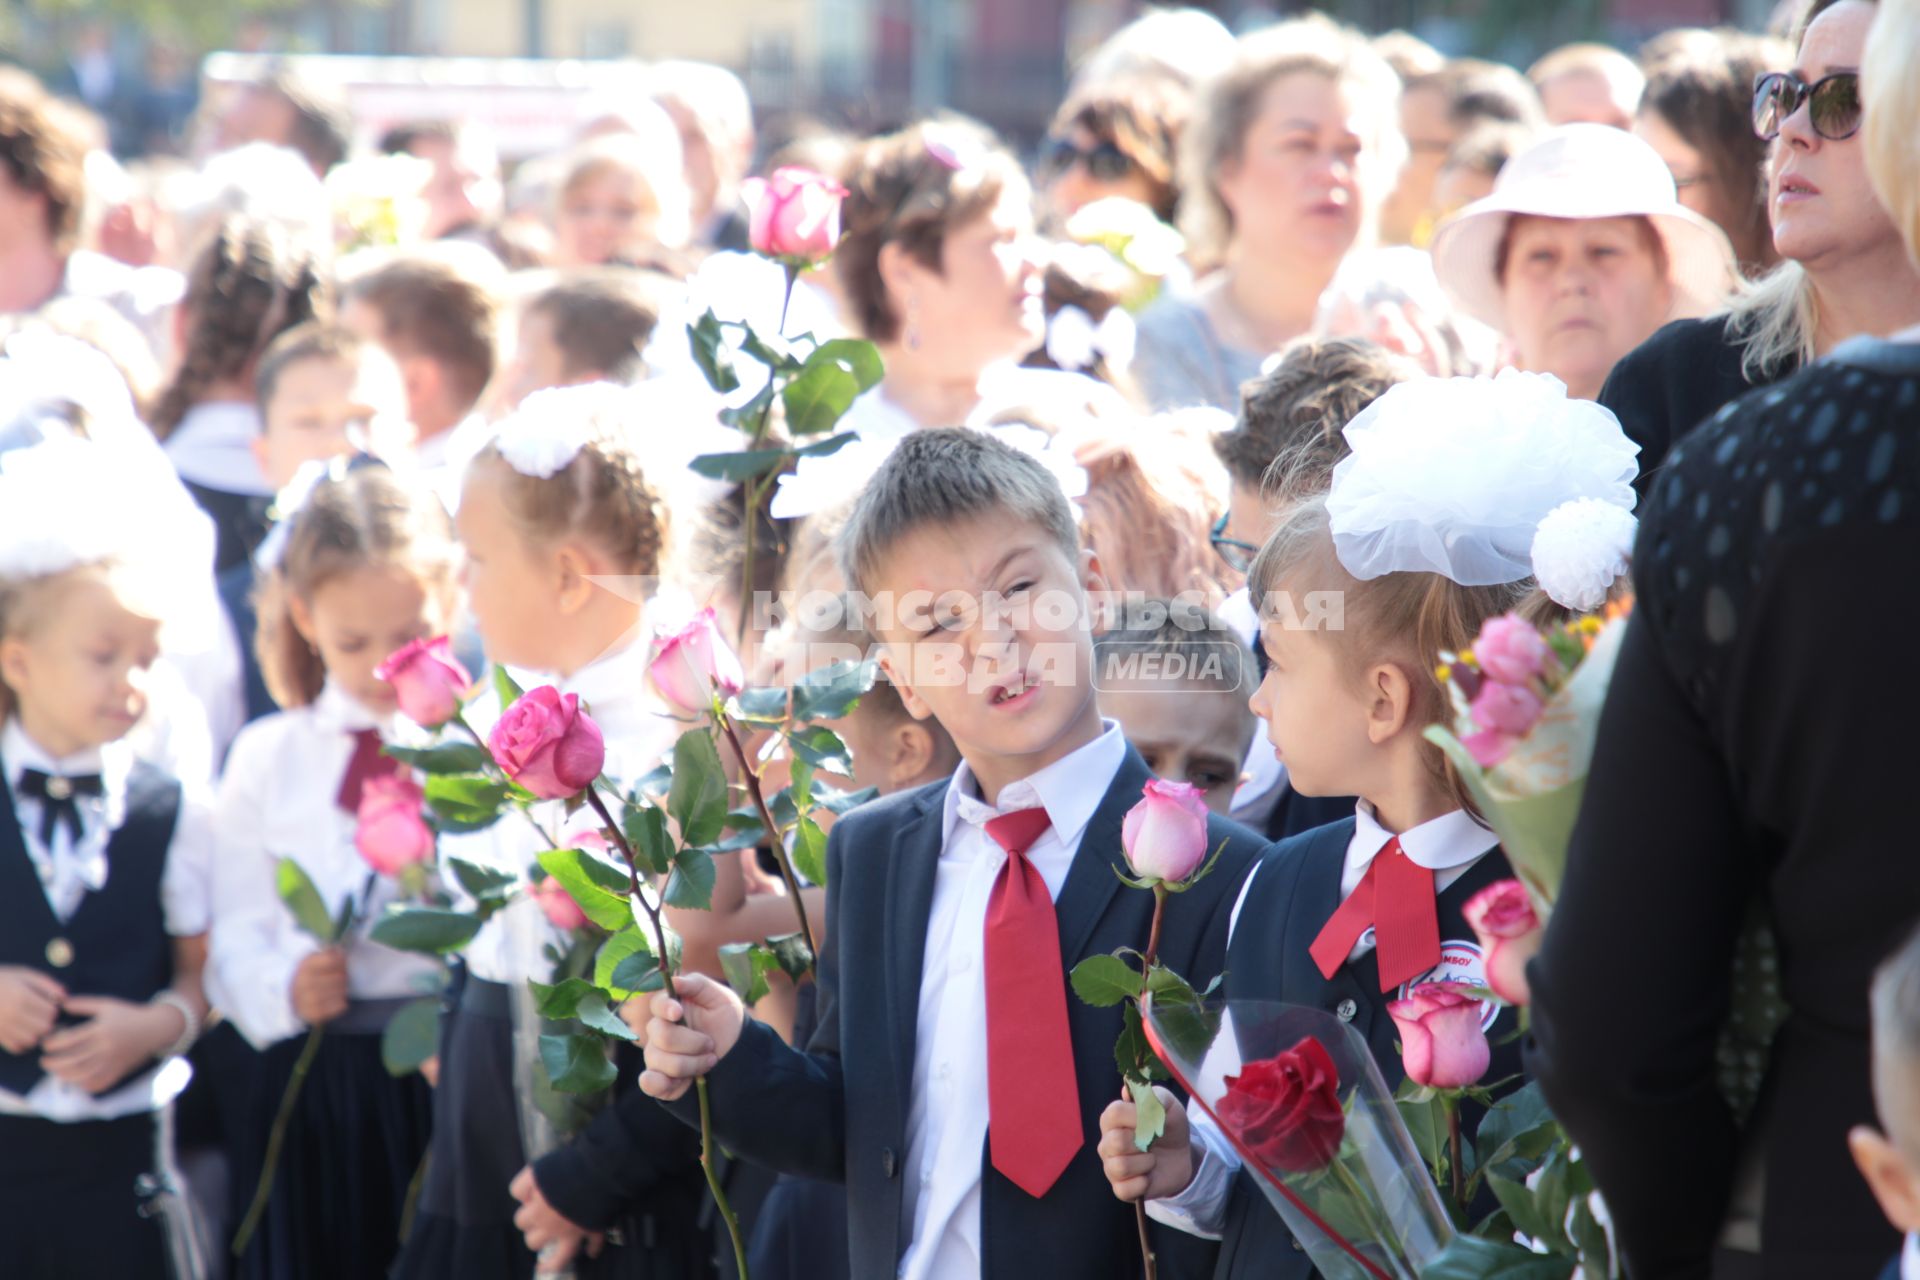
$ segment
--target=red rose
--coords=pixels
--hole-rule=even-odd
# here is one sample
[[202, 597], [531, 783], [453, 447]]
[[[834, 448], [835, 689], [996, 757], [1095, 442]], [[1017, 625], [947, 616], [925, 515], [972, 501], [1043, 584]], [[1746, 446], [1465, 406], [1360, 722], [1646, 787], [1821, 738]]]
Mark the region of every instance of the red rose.
[[600, 729], [580, 707], [578, 695], [570, 693], [563, 697], [552, 686], [541, 686], [522, 695], [506, 710], [487, 738], [491, 756], [508, 777], [541, 799], [569, 798], [582, 791], [597, 778], [605, 762], [604, 740]]
[[1309, 1036], [1276, 1057], [1246, 1064], [1239, 1075], [1226, 1077], [1227, 1091], [1218, 1105], [1218, 1118], [1255, 1157], [1273, 1168], [1292, 1173], [1314, 1172], [1328, 1165], [1340, 1149], [1346, 1116], [1338, 1093], [1339, 1077], [1333, 1060], [1319, 1040]]

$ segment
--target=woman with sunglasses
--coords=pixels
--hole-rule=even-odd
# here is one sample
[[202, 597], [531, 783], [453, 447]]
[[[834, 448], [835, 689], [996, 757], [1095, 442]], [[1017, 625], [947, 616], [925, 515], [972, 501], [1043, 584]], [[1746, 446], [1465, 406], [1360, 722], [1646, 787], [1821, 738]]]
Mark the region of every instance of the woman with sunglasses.
[[1257, 375], [1266, 358], [1313, 328], [1322, 298], [1350, 250], [1374, 245], [1380, 205], [1391, 189], [1406, 149], [1398, 118], [1399, 81], [1391, 69], [1358, 33], [1317, 17], [1279, 24], [1242, 38], [1232, 64], [1200, 89], [1193, 121], [1182, 141], [1182, 220], [1196, 271], [1210, 271], [1188, 295], [1165, 294], [1142, 313], [1132, 373], [1146, 398], [1158, 410], [1208, 405], [1234, 412], [1242, 383]]
[[[1874, 1199], [1906, 1230], [1915, 1228], [1909, 1161], [1873, 1132], [1875, 1074], [1888, 1102], [1911, 1114], [1911, 1076], [1874, 1070], [1868, 994], [1873, 970], [1920, 918], [1920, 885], [1911, 855], [1915, 808], [1902, 783], [1920, 769], [1920, 687], [1894, 638], [1920, 630], [1920, 597], [1906, 588], [1920, 553], [1920, 324], [1882, 338], [1852, 337], [1790, 379], [1744, 397], [1680, 442], [1643, 509], [1632, 569], [1638, 596], [1609, 685], [1561, 894], [1530, 972], [1533, 1047], [1527, 1065], [1591, 1171], [1611, 1216], [1617, 1258], [1634, 1277], [1788, 1280], [1875, 1276], [1901, 1246]], [[1920, 80], [1920, 4], [1894, 0], [1875, 9], [1854, 0], [1831, 7], [1807, 34], [1797, 77], [1815, 84], [1843, 67], [1859, 71], [1866, 109], [1853, 152], [1895, 217], [1904, 258], [1920, 251]], [[1728, 1035], [1730, 1010], [1755, 1007], [1735, 994], [1743, 921], [1762, 902], [1773, 927], [1783, 1021], [1771, 1036]], [[1806, 164], [1822, 150], [1793, 135], [1808, 124], [1803, 103], [1782, 125], [1784, 190], [1797, 175], [1830, 199], [1839, 166]]]
[[1753, 95], [1753, 130], [1771, 146], [1766, 197], [1774, 247], [1784, 261], [1773, 272], [1741, 290], [1722, 314], [1670, 324], [1619, 361], [1599, 397], [1641, 447], [1642, 491], [1676, 440], [1748, 389], [1781, 380], [1856, 334], [1884, 335], [1920, 320], [1920, 273], [1906, 257], [1897, 230], [1868, 180], [1859, 134], [1863, 116], [1857, 76], [1875, 6], [1867, 0], [1814, 0], [1793, 69], [1760, 76]]
[[1174, 221], [1179, 194], [1175, 176], [1175, 147], [1192, 105], [1187, 89], [1163, 77], [1135, 77], [1093, 84], [1072, 94], [1057, 112], [1041, 150], [1039, 166], [1049, 221], [1061, 228], [1081, 208], [1100, 199], [1119, 197], [1144, 205], [1162, 222]]

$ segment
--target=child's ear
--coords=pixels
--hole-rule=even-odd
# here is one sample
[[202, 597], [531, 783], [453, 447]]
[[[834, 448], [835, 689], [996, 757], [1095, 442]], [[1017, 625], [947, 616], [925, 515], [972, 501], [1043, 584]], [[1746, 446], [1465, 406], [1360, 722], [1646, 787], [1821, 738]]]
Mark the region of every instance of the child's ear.
[[13, 690], [25, 687], [29, 681], [30, 660], [28, 647], [24, 641], [15, 635], [0, 641], [0, 679]]
[[894, 684], [904, 707], [915, 720], [927, 719], [932, 711], [905, 677], [908, 673], [904, 673], [894, 659], [890, 645], [882, 644], [877, 655], [877, 663], [881, 672]]
[[297, 633], [310, 646], [317, 647], [314, 624], [310, 609], [304, 600], [291, 592], [287, 593], [288, 615]]
[[1897, 1147], [1879, 1131], [1868, 1126], [1857, 1126], [1849, 1132], [1848, 1143], [1856, 1164], [1890, 1223], [1901, 1232], [1920, 1231], [1920, 1178]]
[[558, 602], [562, 614], [573, 614], [585, 607], [598, 587], [589, 577], [598, 571], [596, 562], [587, 549], [575, 543], [565, 543], [553, 552], [554, 560], [553, 565], [557, 578]]
[[933, 735], [925, 725], [916, 720], [897, 724], [887, 738], [887, 774], [891, 788], [899, 788], [923, 776], [932, 763], [934, 748]]
[[1381, 663], [1368, 672], [1367, 685], [1363, 693], [1367, 703], [1368, 734], [1371, 742], [1377, 745], [1385, 743], [1402, 731], [1409, 722], [1415, 692], [1403, 668], [1393, 663]]

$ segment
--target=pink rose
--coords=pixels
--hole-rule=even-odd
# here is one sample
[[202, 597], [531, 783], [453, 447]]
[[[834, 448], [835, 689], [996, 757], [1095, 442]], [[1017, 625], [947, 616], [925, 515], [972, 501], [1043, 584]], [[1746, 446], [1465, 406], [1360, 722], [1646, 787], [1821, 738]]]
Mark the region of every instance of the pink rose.
[[1529, 894], [1519, 880], [1509, 879], [1495, 883], [1471, 898], [1463, 909], [1463, 915], [1483, 949], [1487, 985], [1503, 1002], [1522, 1007], [1531, 1001], [1525, 970], [1528, 962], [1539, 950], [1543, 931]]
[[588, 924], [588, 916], [556, 877], [548, 876], [539, 881], [533, 891], [535, 899], [551, 924], [560, 930], [567, 931], [581, 928]]
[[1491, 768], [1505, 759], [1519, 739], [1515, 736], [1492, 730], [1483, 730], [1462, 739], [1462, 745], [1482, 768]]
[[769, 257], [812, 263], [829, 256], [840, 239], [841, 204], [847, 189], [818, 172], [798, 167], [781, 167], [769, 179], [747, 178], [740, 191], [750, 213], [749, 237], [753, 250]]
[[665, 702], [684, 714], [703, 715], [710, 709], [715, 693], [724, 698], [739, 693], [746, 683], [740, 660], [719, 631], [714, 609], [708, 608], [696, 615], [687, 625], [661, 642], [649, 667], [649, 676]]
[[409, 776], [388, 775], [369, 778], [364, 782], [356, 816], [355, 847], [374, 872], [390, 877], [398, 876], [406, 867], [431, 860], [435, 845], [434, 835], [423, 817], [424, 792]]
[[1473, 721], [1482, 728], [1510, 735], [1522, 735], [1529, 731], [1539, 719], [1544, 709], [1542, 700], [1528, 686], [1505, 684], [1489, 679], [1469, 706]]
[[1406, 1076], [1419, 1085], [1448, 1089], [1472, 1086], [1484, 1076], [1490, 1063], [1490, 1047], [1481, 1023], [1482, 1005], [1463, 983], [1426, 983], [1411, 989], [1407, 998], [1390, 1002], [1386, 1007], [1400, 1035]]
[[1550, 648], [1537, 629], [1516, 615], [1510, 613], [1489, 620], [1483, 626], [1472, 647], [1472, 653], [1479, 667], [1491, 680], [1510, 685], [1525, 685], [1542, 674], [1553, 657]]
[[393, 686], [402, 713], [417, 724], [430, 729], [443, 725], [459, 711], [462, 697], [473, 682], [472, 677], [453, 655], [448, 638], [443, 636], [427, 640], [416, 639], [392, 654], [375, 669], [375, 676]]
[[605, 748], [601, 729], [580, 709], [578, 694], [560, 695], [552, 686], [542, 686], [525, 693], [506, 710], [488, 737], [488, 748], [494, 760], [509, 778], [541, 799], [571, 798], [596, 780], [604, 764]]
[[1129, 863], [1138, 878], [1177, 883], [1190, 877], [1203, 862], [1208, 850], [1208, 811], [1199, 788], [1187, 783], [1152, 779], [1144, 786], [1142, 799], [1128, 811], [1123, 820], [1122, 843]]

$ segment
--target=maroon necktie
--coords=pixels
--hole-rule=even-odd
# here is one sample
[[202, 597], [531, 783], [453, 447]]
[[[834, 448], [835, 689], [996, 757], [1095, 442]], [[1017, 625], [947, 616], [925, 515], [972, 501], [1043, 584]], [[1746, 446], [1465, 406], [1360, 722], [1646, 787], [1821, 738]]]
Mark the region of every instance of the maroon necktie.
[[354, 730], [355, 746], [337, 791], [336, 804], [347, 813], [358, 813], [363, 786], [369, 779], [396, 774], [404, 768], [400, 762], [382, 754], [383, 741], [375, 729]]
[[1439, 965], [1440, 943], [1433, 873], [1407, 859], [1397, 838], [1391, 839], [1369, 865], [1359, 885], [1336, 910], [1309, 949], [1324, 978], [1332, 979], [1367, 928], [1374, 927], [1382, 992], [1390, 991]]
[[1037, 807], [1007, 813], [985, 823], [985, 830], [1009, 855], [992, 888], [986, 912], [984, 939], [990, 1151], [993, 1166], [1032, 1197], [1044, 1196], [1083, 1144], [1083, 1137], [1055, 908], [1044, 879], [1025, 854], [1050, 824], [1045, 809]]

